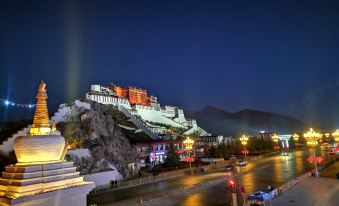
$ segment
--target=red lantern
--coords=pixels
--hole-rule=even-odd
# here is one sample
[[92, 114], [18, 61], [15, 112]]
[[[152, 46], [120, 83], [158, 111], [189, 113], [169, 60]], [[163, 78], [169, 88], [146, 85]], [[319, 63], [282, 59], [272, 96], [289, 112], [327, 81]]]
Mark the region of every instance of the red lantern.
[[241, 150], [242, 155], [243, 154], [247, 154], [246, 155], [250, 153], [249, 150]]
[[274, 146], [274, 149], [278, 149], [276, 150], [280, 149], [280, 146]]
[[308, 157], [307, 160], [309, 163], [313, 163], [314, 161], [314, 157]]
[[190, 162], [194, 162], [195, 160], [195, 158], [193, 157], [187, 157], [186, 156], [185, 161]]
[[177, 150], [176, 152], [177, 154], [181, 154], [185, 153], [185, 150]]
[[316, 157], [315, 158], [310, 156], [310, 157], [307, 158], [307, 161], [310, 163], [314, 163], [315, 162], [319, 163], [323, 162], [324, 158], [320, 157], [322, 156]]
[[320, 156], [316, 158], [316, 161], [319, 163], [323, 162], [324, 160], [325, 159]]

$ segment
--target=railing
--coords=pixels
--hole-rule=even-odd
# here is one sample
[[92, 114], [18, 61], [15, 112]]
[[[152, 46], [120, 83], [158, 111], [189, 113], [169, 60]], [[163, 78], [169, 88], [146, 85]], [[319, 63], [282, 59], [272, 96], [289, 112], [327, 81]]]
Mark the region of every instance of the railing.
[[107, 190], [111, 191], [112, 190], [116, 190], [141, 185], [159, 181], [171, 178], [178, 177], [184, 175], [184, 171], [182, 170], [175, 170], [177, 171], [173, 171], [162, 173], [158, 174], [160, 175], [153, 176], [149, 176], [147, 177], [130, 180], [124, 181], [118, 181], [116, 185], [114, 184], [108, 184], [97, 187], [93, 190], [94, 195], [95, 194], [107, 191]]
[[291, 180], [283, 185], [279, 187], [279, 193], [281, 193], [285, 192], [298, 184], [306, 179], [311, 176], [311, 172], [308, 172], [304, 174], [292, 180]]

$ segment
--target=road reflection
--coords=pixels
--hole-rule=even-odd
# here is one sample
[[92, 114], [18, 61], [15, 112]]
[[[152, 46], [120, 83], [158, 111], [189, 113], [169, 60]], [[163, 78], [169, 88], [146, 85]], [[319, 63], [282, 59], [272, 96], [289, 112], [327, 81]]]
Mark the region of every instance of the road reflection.
[[[254, 169], [252, 172], [237, 177], [238, 187], [243, 185], [246, 191], [246, 195], [254, 192], [258, 190], [266, 191], [268, 185], [272, 185], [273, 187], [277, 187], [305, 173], [313, 168], [313, 164], [307, 163], [306, 158], [314, 153], [312, 149], [308, 149], [304, 151], [298, 151], [291, 153], [287, 156], [275, 156], [266, 161], [260, 162], [251, 162], [246, 166], [241, 168], [242, 171], [246, 171]], [[182, 198], [177, 205], [206, 205], [210, 206], [225, 205], [229, 205], [231, 201], [230, 193], [227, 184], [223, 183], [206, 189], [192, 194], [192, 196], [198, 195], [199, 199], [195, 201], [195, 198]], [[321, 156], [327, 159], [326, 151], [319, 151], [315, 152], [317, 156]], [[238, 199], [240, 206], [243, 202], [241, 194], [238, 194]], [[259, 169], [263, 166], [266, 166], [262, 169]]]
[[191, 205], [198, 206], [203, 206], [204, 204], [202, 200], [203, 196], [201, 194], [197, 193], [197, 194], [190, 195], [182, 204], [184, 206], [193, 206]]
[[[268, 184], [277, 187], [296, 177], [301, 175], [313, 168], [313, 163], [312, 165], [306, 161], [307, 156], [313, 155], [313, 149], [305, 149], [307, 150], [290, 153], [288, 157], [276, 156], [263, 160], [250, 162], [247, 166], [239, 168], [241, 172], [245, 172], [251, 170], [252, 172], [237, 176], [237, 182], [239, 186], [243, 185], [247, 195], [260, 189], [266, 192]], [[219, 179], [228, 175], [221, 169], [208, 174], [193, 176], [184, 176], [182, 177], [136, 187], [106, 193], [89, 197], [89, 200], [95, 202], [99, 205], [103, 205], [107, 204], [112, 205], [126, 205], [125, 203], [133, 199], [138, 199], [153, 195], [170, 191], [188, 186], [206, 182], [210, 180]], [[227, 205], [230, 203], [231, 197], [226, 181], [209, 187], [205, 187], [187, 196], [176, 199], [177, 203], [176, 205], [198, 205], [196, 206], [205, 205], [212, 206], [223, 205]], [[322, 157], [326, 157], [326, 151], [317, 151], [317, 155], [321, 155]], [[239, 201], [241, 202], [242, 198], [239, 193]]]

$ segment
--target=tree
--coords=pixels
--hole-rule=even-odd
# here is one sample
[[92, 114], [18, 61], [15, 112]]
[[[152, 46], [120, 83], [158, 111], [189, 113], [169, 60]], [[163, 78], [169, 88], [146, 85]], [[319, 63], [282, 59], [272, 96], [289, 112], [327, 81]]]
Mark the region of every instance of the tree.
[[236, 139], [234, 146], [235, 148], [235, 153], [237, 154], [241, 154], [241, 150], [243, 150], [243, 146], [240, 141], [239, 139]]
[[167, 156], [165, 160], [165, 166], [168, 167], [174, 167], [178, 166], [180, 162], [180, 158], [178, 154], [176, 152], [175, 147], [173, 143], [174, 142], [170, 142], [168, 149]]
[[215, 158], [216, 157], [215, 153], [216, 153], [215, 147], [212, 145], [210, 148], [210, 152], [209, 157]]
[[294, 149], [295, 147], [295, 142], [293, 138], [294, 137], [291, 137], [288, 142], [289, 144], [289, 149]]
[[303, 146], [307, 145], [307, 141], [305, 137], [302, 135], [301, 137], [300, 135], [298, 142], [299, 144], [303, 144]]
[[218, 148], [222, 157], [225, 158], [229, 156], [229, 152], [226, 145], [225, 144], [224, 142], [223, 144], [219, 145]]

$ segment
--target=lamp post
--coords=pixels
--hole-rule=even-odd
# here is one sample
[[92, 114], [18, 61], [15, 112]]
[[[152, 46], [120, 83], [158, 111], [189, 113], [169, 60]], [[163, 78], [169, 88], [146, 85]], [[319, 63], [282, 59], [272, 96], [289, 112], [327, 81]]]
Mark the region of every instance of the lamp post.
[[245, 135], [241, 135], [243, 136], [240, 138], [241, 143], [244, 147], [244, 160], [246, 158], [247, 150], [246, 152], [246, 147], [248, 139], [249, 138]]
[[338, 129], [333, 133], [332, 134], [333, 138], [334, 137], [336, 142], [339, 142], [339, 130]]
[[304, 137], [306, 138], [307, 142], [307, 144], [311, 146], [312, 148], [313, 146], [313, 158], [315, 169], [315, 173], [317, 177], [318, 175], [317, 163], [316, 159], [315, 150], [315, 146], [318, 145], [318, 139], [320, 138], [321, 134], [316, 132], [311, 128], [310, 129], [308, 132], [304, 133]]
[[272, 136], [272, 140], [277, 143], [279, 140], [279, 136], [276, 134], [275, 134]]
[[298, 141], [299, 137], [300, 136], [296, 133], [294, 133], [293, 136], [292, 136], [294, 141]]
[[193, 147], [194, 142], [195, 141], [189, 138], [191, 137], [187, 137], [186, 140], [183, 141], [184, 146], [185, 144], [185, 149], [187, 150], [189, 154], [189, 158], [190, 168], [191, 170], [191, 166], [190, 153]]

